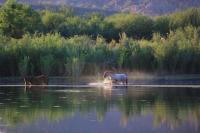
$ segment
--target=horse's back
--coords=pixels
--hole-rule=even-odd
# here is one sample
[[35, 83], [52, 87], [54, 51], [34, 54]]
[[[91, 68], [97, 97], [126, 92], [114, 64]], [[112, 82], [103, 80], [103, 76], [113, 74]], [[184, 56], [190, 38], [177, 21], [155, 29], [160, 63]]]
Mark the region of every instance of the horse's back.
[[32, 77], [26, 77], [24, 78], [25, 84], [27, 84], [31, 85], [29, 84], [34, 85], [47, 85], [48, 83], [48, 77], [44, 75], [39, 75], [41, 76], [34, 76], [36, 77], [30, 76]]
[[48, 77], [44, 75], [41, 75], [34, 78], [38, 81], [37, 82], [44, 84], [48, 84]]
[[113, 79], [120, 80], [125, 80], [129, 77], [125, 74], [113, 74], [112, 77]]

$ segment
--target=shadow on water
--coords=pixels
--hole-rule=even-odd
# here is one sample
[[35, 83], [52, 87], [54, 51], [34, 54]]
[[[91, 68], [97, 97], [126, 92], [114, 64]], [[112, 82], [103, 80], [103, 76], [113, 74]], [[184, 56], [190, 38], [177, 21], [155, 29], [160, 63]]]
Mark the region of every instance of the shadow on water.
[[72, 119], [77, 117], [81, 118], [89, 115], [93, 112], [95, 114], [93, 119], [97, 119], [97, 123], [106, 123], [108, 120], [108, 114], [119, 112], [116, 117], [120, 117], [118, 124], [122, 127], [126, 127], [135, 119], [141, 118], [147, 116], [151, 116], [153, 120], [148, 120], [150, 124], [153, 123], [152, 128], [158, 128], [158, 129], [164, 125], [169, 129], [175, 129], [180, 127], [186, 122], [190, 124], [193, 129], [199, 132], [200, 112], [200, 89], [190, 88], [154, 88], [132, 87], [115, 87], [111, 89], [107, 88], [61, 88], [48, 88], [44, 89], [36, 88], [24, 91], [23, 87], [4, 87], [0, 89], [0, 113], [1, 123], [6, 125], [8, 129], [12, 128], [13, 130], [21, 125], [34, 123], [44, 119], [51, 123], [56, 122], [61, 122], [66, 119]]

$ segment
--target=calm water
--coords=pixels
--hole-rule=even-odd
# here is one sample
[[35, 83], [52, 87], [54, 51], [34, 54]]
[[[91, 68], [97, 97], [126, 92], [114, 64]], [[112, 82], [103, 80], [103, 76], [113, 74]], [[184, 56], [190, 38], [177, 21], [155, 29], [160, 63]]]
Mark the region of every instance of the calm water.
[[148, 132], [167, 133], [171, 132], [184, 133], [200, 132], [200, 88], [150, 88], [134, 87], [109, 89], [93, 88], [49, 88], [47, 89], [35, 88], [25, 91], [23, 87], [0, 87], [0, 132], [37, 133], [113, 133], [130, 133], [134, 132], [139, 133]]

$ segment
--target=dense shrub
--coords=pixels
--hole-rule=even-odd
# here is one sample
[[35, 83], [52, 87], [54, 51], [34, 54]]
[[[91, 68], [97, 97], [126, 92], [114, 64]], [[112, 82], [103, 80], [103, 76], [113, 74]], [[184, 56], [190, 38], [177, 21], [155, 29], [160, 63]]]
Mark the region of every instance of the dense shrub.
[[161, 17], [157, 17], [155, 18], [154, 27], [154, 32], [158, 32], [159, 33], [163, 36], [165, 36], [169, 33], [170, 29], [170, 20], [168, 16], [159, 16]]
[[187, 27], [183, 29], [179, 29], [174, 32], [170, 32], [170, 33], [167, 38], [163, 40], [162, 38], [160, 42], [154, 42], [158, 45], [156, 46], [155, 47], [155, 54], [161, 69], [167, 71], [173, 72], [188, 73], [198, 73], [200, 72], [198, 68], [200, 67], [199, 65], [199, 61], [196, 60], [200, 59], [200, 53], [199, 48], [200, 44], [199, 35], [197, 32], [197, 29], [192, 27]]
[[172, 14], [171, 16], [170, 14], [170, 28], [172, 29], [176, 29], [181, 27], [183, 28], [190, 25], [194, 27], [199, 27], [200, 25], [200, 9], [198, 8], [193, 8], [189, 9], [185, 11], [180, 12]]
[[125, 32], [129, 37], [133, 37], [137, 39], [146, 38], [151, 38], [153, 30], [153, 20], [150, 18], [149, 17], [136, 14], [117, 14], [112, 16], [111, 16], [107, 18], [106, 17], [106, 21], [112, 23], [119, 33], [121, 33]]
[[154, 71], [162, 71], [176, 73], [200, 73], [200, 65], [199, 61], [200, 57], [200, 36], [198, 33], [198, 29], [190, 26], [183, 29], [179, 29], [175, 31], [171, 31], [165, 39], [158, 34], [154, 34], [153, 40], [150, 41], [146, 40], [136, 40], [127, 37], [125, 33], [121, 34], [119, 42], [115, 42], [107, 43], [103, 37], [97, 37], [96, 41], [87, 36], [76, 36], [68, 39], [64, 38], [58, 34], [36, 35], [33, 36], [27, 35], [20, 39], [8, 39], [2, 36], [2, 39], [0, 43], [0, 67], [1, 65], [0, 76], [6, 76], [11, 75], [15, 76], [20, 75], [35, 75], [43, 73], [49, 75], [65, 75], [77, 77], [83, 74], [93, 74], [106, 69], [126, 69], [131, 70]]

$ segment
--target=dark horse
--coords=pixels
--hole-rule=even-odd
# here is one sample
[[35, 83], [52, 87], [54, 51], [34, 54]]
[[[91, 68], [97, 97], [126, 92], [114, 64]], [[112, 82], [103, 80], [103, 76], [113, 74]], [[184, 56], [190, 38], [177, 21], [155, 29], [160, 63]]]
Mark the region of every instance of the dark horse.
[[48, 85], [48, 77], [44, 75], [39, 75], [41, 76], [30, 76], [24, 77], [24, 82], [26, 87], [31, 88], [32, 85]]

